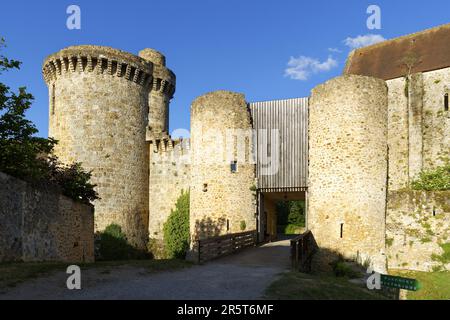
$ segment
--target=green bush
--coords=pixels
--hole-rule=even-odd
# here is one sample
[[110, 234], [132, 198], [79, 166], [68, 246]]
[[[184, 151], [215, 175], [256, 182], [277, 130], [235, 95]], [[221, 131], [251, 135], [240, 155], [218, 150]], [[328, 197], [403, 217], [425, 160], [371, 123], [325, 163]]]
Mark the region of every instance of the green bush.
[[181, 195], [178, 199], [176, 205], [175, 210], [172, 210], [170, 215], [163, 228], [166, 253], [169, 258], [175, 258], [184, 259], [189, 246], [189, 239], [190, 235], [189, 224], [189, 201], [190, 197], [189, 192], [182, 191]]
[[97, 260], [109, 261], [122, 260], [135, 260], [149, 258], [149, 256], [146, 252], [137, 249], [128, 243], [126, 235], [123, 233], [122, 228], [116, 224], [112, 224], [107, 226], [105, 230], [98, 235], [99, 239], [98, 244]]
[[450, 190], [450, 162], [445, 165], [435, 169], [426, 171], [422, 171], [419, 175], [418, 179], [414, 180], [412, 183], [412, 187], [414, 190], [437, 191], [443, 191]]
[[332, 263], [332, 265], [333, 271], [336, 277], [346, 277], [351, 279], [358, 278], [362, 275], [361, 274], [353, 269], [344, 261], [340, 259], [338, 259], [338, 260]]

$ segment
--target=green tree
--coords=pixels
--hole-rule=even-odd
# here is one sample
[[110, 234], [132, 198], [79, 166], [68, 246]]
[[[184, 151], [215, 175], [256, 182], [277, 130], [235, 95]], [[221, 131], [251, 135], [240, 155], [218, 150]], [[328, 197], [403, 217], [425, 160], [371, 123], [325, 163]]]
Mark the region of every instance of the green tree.
[[168, 258], [175, 258], [184, 259], [189, 246], [189, 239], [190, 235], [189, 224], [189, 201], [190, 197], [189, 192], [182, 191], [181, 195], [178, 199], [174, 210], [172, 210], [170, 215], [163, 228], [165, 248]]
[[298, 226], [305, 226], [305, 201], [281, 201], [277, 203], [277, 220], [278, 225], [283, 226], [289, 225]]
[[304, 211], [305, 205], [304, 201], [290, 201], [289, 206], [288, 224], [289, 224], [297, 226], [304, 226], [305, 224], [305, 218]]
[[[33, 100], [33, 96], [27, 92], [25, 87], [19, 88], [18, 93], [14, 93], [4, 83], [0, 82], [0, 170], [13, 176], [24, 179], [31, 180], [37, 179], [45, 173], [46, 167], [41, 155], [49, 154], [52, 151], [56, 141], [52, 139], [39, 138], [34, 136], [38, 131], [31, 121], [27, 120], [24, 113], [30, 108]], [[21, 62], [15, 60], [11, 60], [0, 54], [0, 75], [5, 71], [20, 68]], [[5, 46], [5, 41], [2, 37], [0, 40], [0, 52]]]
[[[83, 170], [80, 164], [76, 163], [68, 166], [61, 165], [56, 157], [51, 155], [57, 141], [51, 138], [48, 139], [34, 136], [38, 131], [34, 124], [26, 118], [25, 113], [31, 106], [34, 97], [27, 92], [25, 87], [20, 87], [17, 93], [13, 92], [8, 86], [0, 81], [0, 171], [24, 180], [35, 183], [49, 183], [58, 187], [67, 196], [79, 201], [87, 203], [99, 198], [94, 189], [95, 185], [89, 183], [92, 174]], [[11, 60], [0, 54], [0, 75], [13, 69], [20, 69], [21, 61]], [[0, 38], [0, 53], [6, 46], [4, 38]]]

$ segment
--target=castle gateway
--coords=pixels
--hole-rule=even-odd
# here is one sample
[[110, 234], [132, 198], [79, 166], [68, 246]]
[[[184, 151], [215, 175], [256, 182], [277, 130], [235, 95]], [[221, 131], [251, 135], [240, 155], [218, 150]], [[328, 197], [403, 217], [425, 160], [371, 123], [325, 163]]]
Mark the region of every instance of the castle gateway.
[[307, 225], [322, 252], [342, 255], [383, 271], [388, 267], [428, 271], [441, 265], [431, 256], [443, 254], [439, 244], [448, 242], [450, 226], [448, 192], [411, 191], [411, 184], [421, 171], [440, 167], [449, 161], [450, 137], [449, 91], [450, 87], [450, 24], [440, 27], [354, 51], [349, 57], [344, 75], [316, 87], [309, 98], [253, 103], [249, 103], [242, 94], [226, 91], [211, 92], [198, 98], [191, 105], [191, 140], [172, 139], [168, 132], [169, 103], [175, 92], [176, 75], [166, 67], [165, 57], [155, 50], [145, 49], [137, 56], [107, 47], [81, 46], [67, 48], [47, 58], [43, 70], [50, 97], [50, 136], [60, 141], [56, 148], [57, 155], [65, 162], [79, 161], [91, 171], [101, 199], [95, 202], [97, 231], [112, 223], [121, 224], [131, 242], [143, 248], [149, 239], [163, 239], [162, 227], [182, 190], [190, 190], [191, 239], [256, 230], [261, 241], [275, 237], [276, 218], [274, 204], [279, 200], [307, 199]]

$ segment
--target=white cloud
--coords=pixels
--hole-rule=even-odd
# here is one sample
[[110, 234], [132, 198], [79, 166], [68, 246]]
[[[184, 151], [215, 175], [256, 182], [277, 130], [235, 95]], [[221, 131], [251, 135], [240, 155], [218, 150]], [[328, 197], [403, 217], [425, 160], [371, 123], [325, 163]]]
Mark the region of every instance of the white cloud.
[[342, 53], [342, 50], [341, 50], [337, 48], [328, 48], [328, 51], [334, 53]]
[[329, 55], [328, 59], [322, 62], [317, 59], [309, 57], [304, 56], [300, 56], [297, 58], [291, 57], [287, 65], [289, 66], [285, 70], [285, 76], [295, 80], [300, 80], [304, 81], [308, 79], [311, 74], [315, 74], [321, 72], [326, 72], [338, 66], [338, 62], [333, 58]]
[[348, 38], [344, 40], [345, 46], [346, 45], [352, 49], [355, 49], [375, 44], [386, 40], [382, 35], [374, 34], [367, 34], [365, 35], [360, 35], [356, 37], [353, 38], [349, 37]]

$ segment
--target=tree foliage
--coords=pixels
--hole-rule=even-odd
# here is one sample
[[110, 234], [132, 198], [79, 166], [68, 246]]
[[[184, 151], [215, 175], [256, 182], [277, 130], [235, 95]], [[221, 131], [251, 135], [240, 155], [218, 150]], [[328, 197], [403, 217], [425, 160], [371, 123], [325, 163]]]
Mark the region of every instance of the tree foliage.
[[178, 199], [174, 210], [172, 210], [170, 215], [163, 228], [166, 252], [169, 258], [175, 258], [184, 259], [189, 246], [189, 239], [190, 235], [189, 224], [189, 210], [190, 206], [189, 201], [190, 197], [189, 192], [182, 191], [181, 195]]
[[[20, 87], [17, 93], [12, 91], [6, 84], [0, 81], [0, 171], [21, 179], [34, 183], [49, 183], [59, 188], [67, 196], [79, 201], [87, 203], [99, 198], [94, 189], [95, 185], [89, 183], [91, 174], [83, 170], [80, 164], [76, 163], [68, 166], [62, 165], [52, 153], [57, 141], [51, 138], [48, 139], [34, 136], [38, 131], [34, 124], [26, 118], [25, 113], [31, 107], [34, 97], [26, 91], [26, 87]], [[3, 55], [0, 55], [0, 76], [3, 72], [15, 69], [20, 69], [21, 62], [9, 59]], [[0, 51], [6, 47], [4, 38], [0, 38]]]
[[305, 225], [305, 201], [282, 201], [277, 203], [277, 224], [282, 226], [289, 225], [295, 226], [297, 227], [301, 227]]

